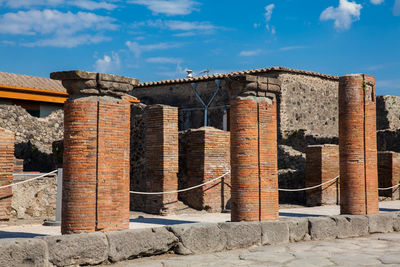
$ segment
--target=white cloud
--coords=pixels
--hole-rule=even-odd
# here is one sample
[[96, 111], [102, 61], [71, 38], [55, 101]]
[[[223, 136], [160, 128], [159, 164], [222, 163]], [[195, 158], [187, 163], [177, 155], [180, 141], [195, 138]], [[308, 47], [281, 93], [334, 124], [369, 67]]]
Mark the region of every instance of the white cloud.
[[246, 57], [250, 56], [254, 56], [258, 55], [263, 51], [260, 49], [256, 49], [258, 50], [253, 50], [241, 51], [239, 54], [239, 56], [246, 56]]
[[121, 62], [120, 58], [118, 54], [114, 52], [113, 51], [111, 57], [107, 55], [104, 55], [104, 57], [99, 59], [95, 62], [94, 67], [96, 72], [106, 73], [110, 73], [114, 74], [118, 72], [121, 66]]
[[180, 15], [187, 15], [193, 12], [199, 4], [198, 2], [191, 0], [132, 0], [127, 3], [131, 3], [145, 6], [155, 14], [164, 14], [169, 16]]
[[92, 10], [103, 9], [108, 10], [112, 10], [116, 8], [117, 6], [114, 4], [109, 3], [105, 2], [99, 2], [88, 0], [79, 0], [75, 1], [69, 1], [68, 4], [76, 6], [82, 9]]
[[136, 58], [139, 58], [143, 52], [145, 52], [157, 50], [164, 50], [181, 46], [181, 44], [177, 43], [160, 43], [154, 44], [142, 45], [137, 42], [135, 42], [127, 41], [126, 44], [130, 51], [134, 54]]
[[60, 32], [66, 35], [90, 29], [101, 30], [114, 30], [117, 26], [111, 22], [115, 20], [109, 17], [100, 16], [93, 13], [81, 12], [76, 13], [76, 14], [69, 12], [64, 13], [59, 11], [46, 9], [42, 11], [35, 10], [25, 11], [19, 11], [15, 13], [6, 13], [0, 17], [0, 33], [23, 35], [50, 34]]
[[178, 58], [164, 57], [154, 57], [146, 59], [146, 62], [150, 63], [167, 64], [174, 64], [181, 63], [182, 61], [182, 60]]
[[79, 12], [75, 14], [70, 12], [65, 13], [55, 10], [46, 9], [42, 11], [37, 10], [23, 11], [19, 11], [15, 13], [6, 13], [0, 17], [0, 33], [18, 35], [26, 35], [31, 36], [37, 40], [23, 43], [23, 45], [30, 46], [45, 46], [68, 47], [74, 47], [81, 44], [99, 43], [108, 39], [95, 31], [114, 30], [118, 27], [114, 23], [114, 18], [97, 15], [93, 13]]
[[71, 48], [76, 47], [80, 45], [95, 44], [110, 40], [110, 38], [102, 35], [93, 35], [85, 34], [68, 36], [64, 36], [60, 34], [58, 34], [52, 38], [39, 40], [34, 42], [32, 42], [24, 43], [23, 46], [32, 47], [37, 47], [35, 46], [43, 47], [47, 46], [58, 47], [62, 47]]
[[270, 4], [266, 6], [265, 7], [265, 14], [264, 12], [265, 21], [268, 23], [271, 19], [273, 11], [273, 10], [275, 7], [275, 5], [274, 4]]
[[215, 33], [216, 29], [222, 28], [212, 24], [211, 22], [205, 21], [193, 21], [169, 20], [161, 21], [163, 20], [149, 20], [147, 21], [137, 22], [133, 24], [133, 28], [138, 28], [146, 26], [151, 27], [163, 29], [167, 29], [173, 31], [181, 31], [185, 32], [174, 35], [177, 36], [191, 36], [197, 34], [210, 34]]
[[269, 23], [271, 19], [273, 11], [275, 7], [275, 5], [274, 4], [270, 4], [266, 6], [265, 7], [265, 11], [264, 16], [266, 24], [266, 29], [273, 34], [277, 33], [276, 32], [276, 30], [274, 26], [269, 25]]
[[370, 0], [371, 3], [375, 5], [378, 5], [384, 2], [384, 0]]
[[360, 12], [362, 8], [362, 5], [355, 2], [350, 2], [346, 0], [340, 0], [338, 8], [333, 7], [329, 7], [322, 12], [320, 16], [320, 20], [334, 20], [334, 27], [338, 30], [346, 30], [350, 29], [352, 23], [360, 19]]
[[57, 7], [65, 5], [74, 6], [78, 7], [82, 9], [92, 10], [101, 9], [112, 10], [118, 7], [114, 4], [103, 1], [100, 2], [91, 0], [68, 0], [70, 1], [64, 0], [4, 0], [0, 2], [1, 5], [4, 1], [5, 6], [12, 8], [21, 8], [44, 7], [48, 8], [51, 7]]
[[280, 50], [283, 51], [289, 51], [294, 50], [308, 48], [305, 46], [287, 46], [285, 47], [281, 47]]
[[390, 89], [392, 90], [396, 89], [400, 89], [400, 79], [394, 79], [390, 80], [378, 80], [376, 81], [376, 85], [378, 89]]
[[393, 10], [393, 15], [396, 16], [400, 16], [400, 0], [395, 0], [395, 2]]

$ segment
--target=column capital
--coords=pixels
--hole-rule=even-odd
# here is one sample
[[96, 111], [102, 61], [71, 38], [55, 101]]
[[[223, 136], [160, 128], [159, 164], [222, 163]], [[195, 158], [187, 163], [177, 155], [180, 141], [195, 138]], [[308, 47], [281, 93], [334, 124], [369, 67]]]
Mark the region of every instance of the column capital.
[[274, 78], [258, 76], [254, 75], [241, 75], [239, 76], [233, 76], [225, 78], [226, 84], [232, 98], [239, 96], [248, 96], [269, 97], [273, 97], [281, 92], [281, 83], [278, 79]]
[[54, 72], [50, 74], [50, 78], [56, 80], [61, 80], [63, 85], [67, 90], [68, 94], [73, 97], [86, 96], [110, 96], [120, 98], [133, 89], [133, 87], [139, 83], [138, 79], [131, 78], [115, 75], [100, 73], [75, 70], [71, 71], [66, 71]]

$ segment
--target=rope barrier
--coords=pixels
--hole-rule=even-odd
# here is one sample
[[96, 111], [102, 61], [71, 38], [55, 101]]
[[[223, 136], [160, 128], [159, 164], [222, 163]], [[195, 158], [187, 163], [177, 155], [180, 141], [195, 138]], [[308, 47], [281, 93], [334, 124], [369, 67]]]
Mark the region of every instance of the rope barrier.
[[318, 185], [310, 187], [299, 189], [277, 189], [280, 191], [286, 192], [290, 192], [305, 191], [317, 188], [329, 183], [330, 183], [338, 179], [340, 177], [338, 176], [328, 181]]
[[[146, 192], [130, 191], [131, 194], [147, 195], [151, 195], [170, 194], [183, 192], [192, 190], [206, 185], [211, 183], [224, 177], [230, 173], [230, 171], [229, 171], [224, 174], [211, 180], [201, 184], [191, 187], [184, 189], [165, 192]], [[295, 192], [311, 190], [333, 182], [339, 178], [339, 176], [336, 177], [328, 181], [318, 185], [310, 187], [298, 189], [284, 189], [278, 188], [279, 191], [286, 192]], [[16, 183], [3, 186], [0, 186], [0, 189], [18, 185], [24, 183], [38, 179], [57, 172], [59, 170], [55, 170], [48, 173], [19, 182]], [[400, 182], [399, 184], [390, 187], [384, 188], [378, 188], [378, 190], [382, 191], [396, 188], [400, 186]], [[13, 174], [16, 175], [24, 175], [22, 174]]]
[[133, 194], [148, 195], [158, 195], [167, 194], [178, 193], [187, 191], [198, 188], [213, 182], [222, 178], [230, 173], [230, 171], [229, 171], [224, 174], [220, 176], [202, 184], [197, 185], [189, 188], [178, 190], [171, 191], [165, 192], [143, 192], [131, 191], [129, 192]]
[[0, 190], [1, 189], [9, 187], [18, 185], [24, 183], [35, 180], [41, 178], [50, 174], [56, 173], [59, 170], [56, 170], [52, 171], [48, 173], [35, 177], [19, 182], [16, 183], [3, 186], [0, 186]]
[[379, 188], [377, 189], [381, 191], [393, 189], [399, 186], [400, 186], [400, 183], [391, 187], [383, 188]]

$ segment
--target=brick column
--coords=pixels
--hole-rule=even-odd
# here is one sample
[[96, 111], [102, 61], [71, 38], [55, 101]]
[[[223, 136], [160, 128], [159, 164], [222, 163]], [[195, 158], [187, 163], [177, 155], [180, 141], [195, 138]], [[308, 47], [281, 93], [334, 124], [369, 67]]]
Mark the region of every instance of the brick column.
[[243, 76], [230, 77], [228, 84], [231, 95], [230, 123], [231, 131], [231, 178], [232, 184], [231, 221], [254, 221], [275, 220], [279, 218], [278, 178], [277, 157], [277, 109], [275, 93], [280, 90], [278, 81], [274, 79], [247, 75]]
[[[312, 187], [329, 181], [339, 175], [339, 147], [336, 145], [314, 145], [306, 147], [306, 187]], [[332, 205], [338, 203], [338, 180], [337, 180], [312, 190], [306, 191], [306, 203], [308, 206], [325, 205]]]
[[[400, 183], [400, 153], [387, 151], [383, 152], [378, 152], [378, 183], [380, 188], [386, 188], [394, 186]], [[379, 196], [388, 197], [392, 198], [392, 200], [400, 200], [400, 187], [395, 187], [397, 188], [386, 190], [379, 190]]]
[[[186, 172], [184, 176], [181, 180], [183, 188], [187, 188], [207, 182], [219, 176], [224, 174], [230, 170], [230, 133], [211, 127], [204, 127], [191, 130], [186, 133], [186, 157], [185, 162], [186, 168]], [[183, 202], [193, 208], [200, 210], [206, 210], [212, 212], [220, 212], [225, 210], [227, 203], [230, 199], [231, 195], [230, 188], [231, 184], [230, 179], [230, 173], [221, 179], [191, 191], [183, 192], [179, 195]]]
[[375, 78], [372, 76], [360, 74], [341, 76], [339, 82], [339, 139], [340, 161], [340, 190], [341, 214], [351, 214], [355, 215], [370, 214], [375, 214], [379, 212], [378, 199], [377, 154], [376, 131], [376, 107], [375, 84]]
[[[0, 128], [0, 186], [10, 185], [13, 181], [14, 159], [14, 133], [5, 129]], [[0, 220], [9, 220], [10, 216], [12, 201], [12, 187], [7, 187], [0, 190]]]
[[130, 129], [130, 104], [121, 98], [125, 93], [132, 89], [137, 80], [113, 75], [76, 71], [51, 73], [51, 78], [61, 80], [70, 95], [70, 99], [64, 104], [64, 143], [62, 221], [61, 230], [63, 234], [96, 231], [109, 231], [129, 228], [129, 151]]
[[[154, 105], [146, 108], [145, 114], [146, 118], [146, 153], [145, 151], [147, 180], [146, 184], [147, 192], [160, 192], [173, 191], [178, 189], [178, 180], [177, 176], [178, 170], [178, 108], [164, 105]], [[173, 194], [155, 195], [146, 195], [146, 212], [157, 214], [166, 213], [173, 209], [174, 204], [178, 203], [178, 193]]]

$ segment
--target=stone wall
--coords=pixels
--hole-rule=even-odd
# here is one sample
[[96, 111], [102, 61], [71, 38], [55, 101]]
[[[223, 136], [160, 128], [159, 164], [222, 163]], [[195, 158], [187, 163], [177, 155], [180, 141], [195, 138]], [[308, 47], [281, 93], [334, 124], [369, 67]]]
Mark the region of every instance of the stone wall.
[[377, 130], [396, 130], [400, 128], [400, 97], [396, 96], [388, 95], [381, 95], [376, 97], [377, 113]]
[[19, 106], [7, 105], [0, 105], [0, 127], [14, 132], [15, 136], [15, 155], [17, 158], [24, 159], [24, 171], [41, 171], [46, 172], [54, 169], [54, 165], [52, 155], [52, 143], [63, 138], [63, 111], [59, 110], [44, 118], [39, 118], [31, 116], [25, 109]]
[[[51, 174], [39, 179], [17, 185], [13, 187], [12, 206], [11, 216], [15, 218], [22, 219], [40, 218], [43, 219], [54, 219], [56, 212], [57, 180], [57, 174]], [[13, 183], [15, 183], [29, 179], [40, 175], [40, 173], [35, 174], [30, 174], [14, 176]]]

